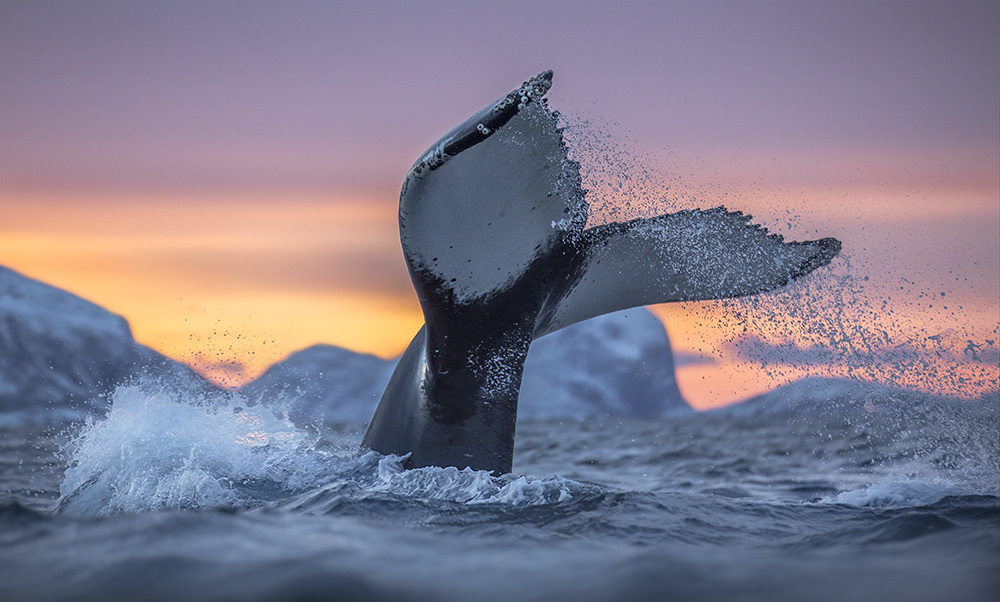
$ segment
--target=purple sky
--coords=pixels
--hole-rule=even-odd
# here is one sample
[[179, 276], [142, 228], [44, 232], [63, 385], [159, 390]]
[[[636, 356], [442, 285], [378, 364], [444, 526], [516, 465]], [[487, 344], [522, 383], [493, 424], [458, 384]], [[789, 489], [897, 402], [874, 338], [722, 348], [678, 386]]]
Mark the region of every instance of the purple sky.
[[268, 187], [283, 188], [395, 187], [414, 157], [459, 120], [541, 69], [555, 69], [554, 105], [568, 112], [598, 110], [648, 144], [690, 154], [806, 155], [823, 158], [850, 152], [875, 153], [887, 160], [938, 159], [949, 165], [988, 166], [1000, 163], [1000, 5], [995, 2], [816, 3], [528, 2], [60, 2], [3, 0], [0, 15], [0, 138], [3, 148], [0, 176], [5, 190], [41, 187], [231, 189]]

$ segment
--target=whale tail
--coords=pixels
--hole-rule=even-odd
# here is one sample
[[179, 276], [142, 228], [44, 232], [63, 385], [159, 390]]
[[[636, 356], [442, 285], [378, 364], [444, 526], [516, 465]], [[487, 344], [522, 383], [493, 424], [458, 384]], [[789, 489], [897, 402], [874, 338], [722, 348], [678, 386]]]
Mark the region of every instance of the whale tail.
[[459, 125], [419, 158], [403, 182], [399, 208], [400, 235], [405, 258], [426, 320], [401, 358], [364, 435], [363, 444], [381, 453], [408, 454], [410, 466], [454, 466], [508, 472], [511, 468], [518, 393], [524, 361], [531, 340], [583, 320], [622, 309], [657, 303], [738, 297], [773, 290], [832, 261], [841, 245], [833, 238], [804, 242], [787, 242], [750, 221], [750, 216], [722, 208], [686, 211], [587, 228], [588, 209], [577, 163], [571, 160], [556, 118], [543, 97], [551, 85], [551, 71], [537, 76]]

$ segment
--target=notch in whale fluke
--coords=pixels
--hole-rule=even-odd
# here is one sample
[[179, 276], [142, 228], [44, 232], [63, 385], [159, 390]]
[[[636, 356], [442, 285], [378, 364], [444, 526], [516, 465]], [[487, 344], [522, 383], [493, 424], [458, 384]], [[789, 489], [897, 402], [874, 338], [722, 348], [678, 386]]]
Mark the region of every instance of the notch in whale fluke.
[[527, 350], [535, 338], [592, 317], [645, 304], [739, 297], [775, 289], [830, 262], [841, 248], [835, 239], [790, 243], [750, 221], [750, 216], [720, 208], [705, 211], [693, 210], [586, 228], [588, 209], [577, 163], [571, 160], [556, 118], [543, 99], [552, 82], [552, 71], [545, 71], [464, 121], [424, 153], [407, 175], [400, 197], [399, 220], [402, 248], [426, 321], [401, 357], [364, 435], [362, 444], [380, 452], [409, 456], [409, 466], [466, 466], [503, 473], [511, 470], [519, 387]]

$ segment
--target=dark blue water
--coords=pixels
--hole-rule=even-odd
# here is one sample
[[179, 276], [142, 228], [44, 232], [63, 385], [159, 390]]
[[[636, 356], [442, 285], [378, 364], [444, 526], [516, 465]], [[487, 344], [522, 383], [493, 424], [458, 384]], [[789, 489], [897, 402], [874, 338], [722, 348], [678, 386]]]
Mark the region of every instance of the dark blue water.
[[929, 409], [918, 399], [858, 400], [859, 412], [714, 412], [654, 420], [554, 421], [519, 423], [514, 473], [500, 477], [453, 469], [401, 470], [399, 459], [356, 450], [363, 425], [323, 425], [301, 430], [269, 411], [245, 407], [237, 397], [227, 407], [204, 405], [165, 393], [152, 396], [134, 389], [119, 391], [107, 420], [60, 431], [8, 424], [0, 434], [0, 576], [4, 600], [629, 600], [997, 600], [1000, 588], [1000, 426], [995, 401], [942, 403]]

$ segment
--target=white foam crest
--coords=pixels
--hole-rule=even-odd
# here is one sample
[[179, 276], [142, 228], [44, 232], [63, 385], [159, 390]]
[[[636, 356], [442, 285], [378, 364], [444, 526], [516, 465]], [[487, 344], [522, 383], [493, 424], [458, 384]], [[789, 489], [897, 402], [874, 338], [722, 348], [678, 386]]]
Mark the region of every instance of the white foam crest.
[[389, 455], [379, 462], [377, 479], [370, 489], [418, 498], [445, 500], [469, 504], [503, 504], [526, 506], [558, 503], [578, 496], [599, 493], [598, 487], [557, 476], [543, 479], [533, 479], [525, 476], [507, 475], [495, 477], [488, 471], [470, 469], [430, 467], [403, 470], [404, 457]]
[[59, 510], [74, 514], [102, 514], [199, 507], [250, 505], [261, 491], [296, 491], [322, 483], [330, 476], [331, 454], [312, 449], [317, 437], [294, 427], [288, 420], [260, 407], [249, 408], [239, 395], [210, 400], [147, 382], [119, 388], [112, 395], [112, 407], [104, 420], [87, 422], [74, 441], [70, 453], [70, 464], [60, 489]]
[[907, 479], [900, 481], [887, 481], [875, 484], [859, 489], [846, 491], [839, 494], [834, 498], [826, 498], [822, 502], [845, 504], [861, 507], [892, 508], [925, 506], [935, 504], [947, 496], [957, 493], [952, 486], [942, 483], [929, 483], [924, 481]]
[[352, 440], [343, 450], [317, 449], [318, 435], [296, 428], [286, 417], [261, 406], [249, 407], [238, 393], [211, 399], [192, 393], [146, 382], [119, 388], [113, 393], [111, 409], [104, 420], [86, 422], [69, 449], [70, 466], [60, 487], [59, 512], [75, 515], [99, 515], [210, 507], [250, 507], [338, 482], [353, 482], [370, 491], [472, 504], [493, 503], [516, 505], [549, 504], [600, 491], [597, 487], [558, 477], [539, 479], [510, 475], [495, 477], [487, 471], [434, 467], [404, 470], [405, 457], [360, 453]]

